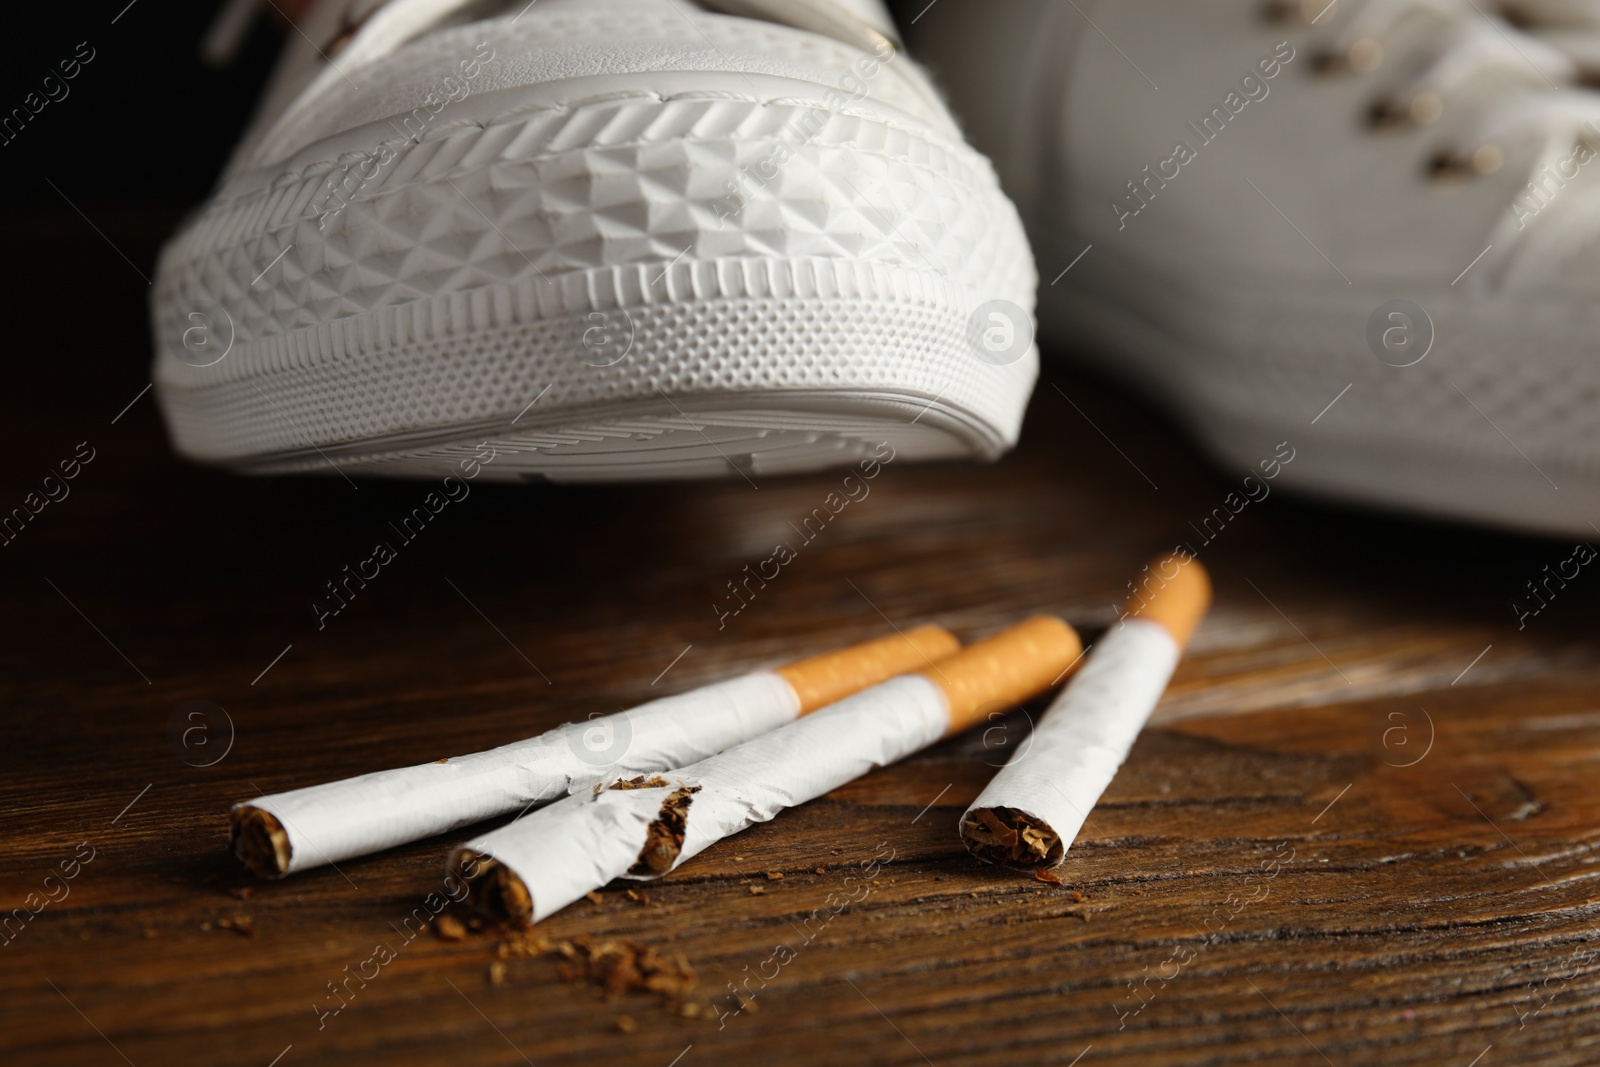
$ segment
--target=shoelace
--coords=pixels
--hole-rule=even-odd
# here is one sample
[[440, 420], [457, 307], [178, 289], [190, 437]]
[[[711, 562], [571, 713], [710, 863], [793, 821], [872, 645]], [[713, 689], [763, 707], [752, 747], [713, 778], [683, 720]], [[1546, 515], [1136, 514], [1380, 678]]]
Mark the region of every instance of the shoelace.
[[1451, 140], [1429, 162], [1434, 176], [1493, 173], [1506, 162], [1508, 149], [1537, 141], [1528, 170], [1567, 154], [1580, 142], [1600, 151], [1600, 96], [1580, 83], [1600, 76], [1600, 0], [1509, 0], [1497, 7], [1513, 21], [1498, 17], [1475, 0], [1306, 0], [1292, 5], [1280, 5], [1280, 14], [1297, 14], [1310, 24], [1329, 20], [1329, 40], [1316, 65], [1322, 73], [1374, 71], [1386, 61], [1386, 45], [1416, 20], [1431, 18], [1445, 27], [1416, 70], [1373, 103], [1367, 119], [1373, 126], [1400, 124], [1427, 125], [1437, 121], [1481, 79], [1492, 75], [1506, 85], [1522, 84], [1532, 91], [1473, 101], [1478, 111], [1459, 124]]

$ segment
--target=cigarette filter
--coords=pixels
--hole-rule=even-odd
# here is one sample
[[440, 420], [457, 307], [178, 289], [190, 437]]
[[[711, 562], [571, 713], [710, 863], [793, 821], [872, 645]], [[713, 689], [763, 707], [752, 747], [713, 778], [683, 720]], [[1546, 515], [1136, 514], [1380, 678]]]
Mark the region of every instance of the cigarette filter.
[[1193, 557], [1180, 554], [1160, 558], [1147, 566], [1120, 622], [1106, 633], [1081, 669], [1045, 713], [1026, 745], [1021, 746], [962, 817], [959, 831], [969, 850], [981, 860], [1015, 867], [1034, 868], [1059, 864], [1097, 801], [1112, 780], [1168, 684], [1188, 638], [1210, 604], [1211, 586], [1205, 571]]
[[796, 719], [864, 688], [937, 660], [960, 647], [954, 636], [931, 624], [771, 670], [762, 670], [584, 722], [568, 724], [539, 736], [486, 751], [258, 798], [234, 806], [231, 813], [234, 852], [255, 874], [271, 878], [374, 852], [532, 806], [605, 781], [683, 766]]
[[980, 722], [996, 706], [1011, 706], [1050, 687], [1072, 664], [1082, 648], [1074, 631], [1058, 618], [1036, 617], [925, 668], [861, 691], [807, 717], [667, 775], [616, 782], [609, 788], [578, 794], [467, 843], [453, 855], [450, 863], [473, 883], [472, 902], [497, 918], [534, 923], [617, 877], [647, 879], [668, 872], [717, 841]]

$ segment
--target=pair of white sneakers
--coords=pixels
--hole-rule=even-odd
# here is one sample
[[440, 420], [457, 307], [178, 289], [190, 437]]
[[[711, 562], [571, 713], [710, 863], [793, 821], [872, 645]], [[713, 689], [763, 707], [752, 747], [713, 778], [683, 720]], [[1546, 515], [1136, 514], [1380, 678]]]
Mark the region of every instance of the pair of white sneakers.
[[176, 446], [189, 457], [242, 469], [442, 476], [485, 440], [498, 449], [492, 477], [586, 481], [791, 472], [853, 462], [889, 441], [901, 458], [996, 457], [1014, 442], [1039, 367], [1031, 322], [1036, 288], [1045, 336], [1072, 356], [1142, 386], [1175, 412], [1225, 464], [1252, 469], [1294, 447], [1279, 484], [1374, 504], [1548, 532], [1589, 534], [1600, 521], [1600, 377], [1588, 298], [1600, 276], [1600, 96], [1581, 85], [1600, 68], [1600, 2], [1519, 0], [1500, 17], [1471, 0], [1076, 0], [937, 0], [914, 15], [911, 58], [875, 0], [326, 0], [304, 20], [217, 194], [165, 249], [155, 295], [156, 381]]

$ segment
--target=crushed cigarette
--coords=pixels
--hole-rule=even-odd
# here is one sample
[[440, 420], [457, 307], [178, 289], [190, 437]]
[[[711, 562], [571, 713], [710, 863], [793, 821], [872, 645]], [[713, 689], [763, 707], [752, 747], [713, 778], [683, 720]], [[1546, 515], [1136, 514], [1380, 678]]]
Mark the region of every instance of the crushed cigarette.
[[[679, 787], [662, 802], [657, 818], [650, 823], [646, 833], [646, 842], [630, 872], [634, 874], [661, 874], [671, 869], [683, 845], [688, 811], [694, 794], [700, 791], [700, 785]], [[658, 779], [662, 786], [668, 784]]]
[[[1076, 663], [1081, 647], [1074, 631], [1058, 618], [1036, 617], [916, 672], [874, 686], [788, 725], [664, 776], [666, 784], [572, 796], [467, 843], [452, 859], [459, 870], [462, 857], [493, 857], [492, 873], [514, 871], [519, 883], [517, 903], [530, 902], [532, 909], [503, 907], [504, 893], [472, 893], [473, 904], [501, 921], [535, 923], [618, 877], [645, 879], [660, 876], [725, 838], [964, 729], [977, 725], [993, 707], [1012, 705], [1047, 689]], [[783, 872], [770, 871], [767, 880], [776, 881]]]
[[[234, 806], [230, 813], [233, 851], [249, 870], [261, 877], [272, 878], [374, 852], [582, 792], [599, 783], [688, 765], [793, 721], [844, 696], [935, 660], [958, 646], [953, 636], [936, 626], [924, 626], [770, 670], [760, 670], [610, 715], [569, 724], [538, 736], [493, 749], [261, 797]], [[648, 777], [635, 788], [648, 788]]]

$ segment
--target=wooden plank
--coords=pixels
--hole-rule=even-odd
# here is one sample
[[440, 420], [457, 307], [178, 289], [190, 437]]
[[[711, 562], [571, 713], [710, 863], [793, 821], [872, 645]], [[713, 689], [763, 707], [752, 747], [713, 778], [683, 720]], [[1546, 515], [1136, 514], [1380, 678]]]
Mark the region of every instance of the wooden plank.
[[[721, 844], [635, 901], [613, 888], [545, 923], [547, 938], [629, 939], [683, 954], [700, 973], [705, 1019], [676, 1018], [643, 993], [612, 1000], [561, 979], [552, 958], [513, 959], [493, 986], [494, 940], [405, 939], [399, 925], [440, 883], [446, 837], [268, 885], [251, 881], [225, 852], [227, 805], [250, 795], [499, 744], [553, 725], [925, 620], [977, 637], [1029, 611], [1059, 611], [1094, 638], [1135, 567], [1219, 503], [1231, 482], [1120, 395], [1049, 367], [1083, 414], [1046, 386], [1037, 393], [1023, 447], [995, 466], [895, 464], [721, 630], [712, 605], [744, 565], [764, 557], [840, 476], [615, 488], [478, 487], [320, 631], [308, 603], [422, 487], [331, 479], [245, 480], [191, 469], [167, 456], [149, 396], [113, 427], [108, 420], [144, 383], [122, 369], [68, 391], [64, 370], [20, 370], [18, 396], [57, 398], [19, 414], [0, 484], [14, 498], [81, 439], [99, 450], [72, 489], [6, 550], [0, 581], [11, 622], [0, 656], [0, 694], [11, 728], [0, 802], [0, 905], [17, 907], [87, 841], [94, 858], [0, 949], [0, 1050], [6, 1063], [280, 1064], [702, 1062], [937, 1064], [1138, 1063], [1593, 1063], [1596, 1057], [1595, 861], [1600, 665], [1587, 575], [1520, 632], [1508, 604], [1522, 583], [1569, 546], [1323, 509], [1278, 493], [1246, 509], [1203, 549], [1219, 598], [1156, 717], [1071, 854], [1061, 888], [974, 864], [955, 838], [955, 818], [1025, 733], [1034, 705]], [[211, 767], [186, 765], [165, 731], [187, 700], [213, 700], [232, 723], [232, 749]], [[382, 941], [398, 956], [320, 1025], [316, 1007]], [[836, 915], [806, 920], [854, 874], [867, 895]], [[889, 848], [895, 861], [863, 883], [861, 863]], [[736, 1015], [729, 988], [747, 979], [752, 1005]]]

